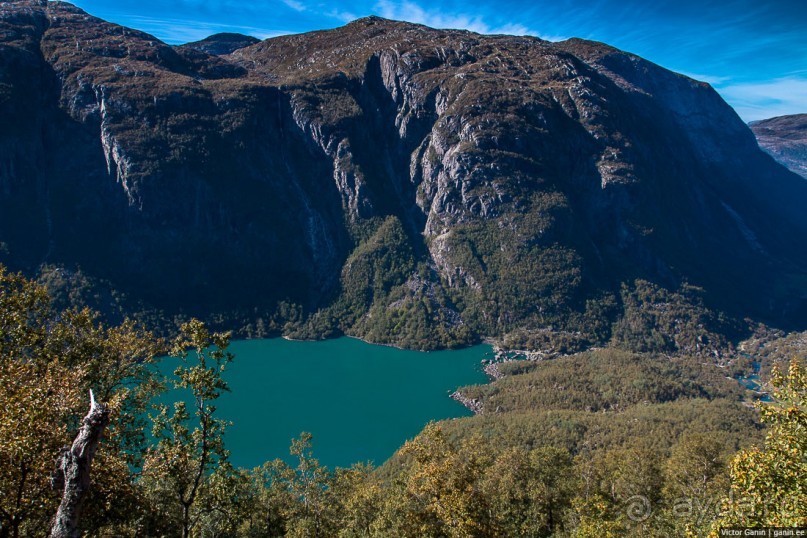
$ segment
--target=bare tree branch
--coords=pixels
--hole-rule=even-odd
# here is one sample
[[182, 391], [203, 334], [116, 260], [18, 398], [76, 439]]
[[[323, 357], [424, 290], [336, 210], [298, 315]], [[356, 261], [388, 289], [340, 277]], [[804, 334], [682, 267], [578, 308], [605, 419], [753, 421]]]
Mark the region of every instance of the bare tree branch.
[[90, 485], [90, 473], [91, 463], [105, 428], [109, 421], [109, 410], [106, 405], [95, 401], [92, 391], [90, 391], [90, 410], [83, 420], [81, 428], [71, 447], [63, 449], [57, 461], [57, 467], [51, 480], [54, 489], [63, 489], [63, 495], [51, 532], [51, 538], [79, 538], [79, 520], [82, 503]]

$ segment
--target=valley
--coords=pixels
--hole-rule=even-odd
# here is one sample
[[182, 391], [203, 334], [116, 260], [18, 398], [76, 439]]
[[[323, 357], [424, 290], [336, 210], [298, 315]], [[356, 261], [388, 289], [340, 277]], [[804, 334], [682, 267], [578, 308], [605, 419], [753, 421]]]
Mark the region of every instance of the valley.
[[[714, 536], [725, 526], [805, 526], [807, 501], [804, 428], [807, 405], [807, 181], [766, 154], [782, 159], [799, 115], [747, 125], [710, 85], [597, 41], [449, 31], [370, 15], [333, 29], [263, 39], [228, 32], [178, 46], [96, 17], [67, 2], [18, 0], [0, 5], [0, 408], [0, 538], [47, 535], [57, 512], [75, 515], [73, 536], [444, 538]], [[70, 496], [70, 462], [91, 473], [91, 487]], [[73, 439], [94, 430], [98, 452]], [[492, 356], [534, 358], [490, 363]]]

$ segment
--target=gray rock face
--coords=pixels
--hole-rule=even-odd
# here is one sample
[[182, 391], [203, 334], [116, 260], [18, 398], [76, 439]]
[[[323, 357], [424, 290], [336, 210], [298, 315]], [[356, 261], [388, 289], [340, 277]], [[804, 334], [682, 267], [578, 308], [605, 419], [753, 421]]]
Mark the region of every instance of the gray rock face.
[[281, 37], [237, 47], [167, 46], [151, 36], [96, 19], [66, 3], [22, 2], [4, 5], [0, 22], [0, 113], [7, 119], [0, 128], [0, 241], [6, 243], [12, 266], [32, 269], [44, 261], [78, 265], [169, 311], [270, 310], [283, 299], [314, 309], [326, 307], [339, 296], [347, 258], [378, 220], [392, 216], [403, 224], [418, 260], [434, 270], [435, 284], [450, 292], [460, 316], [483, 334], [501, 334], [521, 328], [545, 327], [586, 310], [586, 300], [618, 291], [620, 284], [638, 277], [675, 285], [683, 280], [705, 287], [714, 303], [757, 315], [790, 318], [800, 308], [807, 265], [806, 183], [777, 166], [758, 149], [752, 133], [712, 88], [600, 43], [579, 40], [551, 43], [528, 37], [484, 36], [368, 17], [331, 31]]
[[797, 114], [793, 115], [783, 116], [758, 121], [750, 122], [749, 126], [756, 136], [760, 147], [780, 163], [789, 169], [807, 179], [807, 114]]

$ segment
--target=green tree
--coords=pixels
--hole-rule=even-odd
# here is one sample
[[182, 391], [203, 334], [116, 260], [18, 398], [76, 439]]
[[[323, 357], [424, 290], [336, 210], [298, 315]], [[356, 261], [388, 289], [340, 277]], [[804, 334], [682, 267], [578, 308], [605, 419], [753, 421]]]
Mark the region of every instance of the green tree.
[[770, 426], [763, 447], [755, 447], [742, 451], [735, 456], [730, 465], [731, 483], [731, 496], [725, 501], [724, 511], [713, 527], [712, 535], [717, 536], [719, 527], [732, 526], [807, 526], [807, 374], [801, 361], [792, 360], [786, 375], [775, 365], [772, 375], [772, 403], [759, 403], [762, 421]]
[[458, 447], [448, 440], [438, 424], [430, 424], [413, 441], [408, 441], [400, 451], [400, 455], [413, 458], [413, 466], [408, 470], [405, 480], [405, 497], [407, 502], [403, 517], [397, 523], [405, 536], [436, 537], [446, 536], [456, 538], [491, 535], [489, 511], [485, 497], [478, 487], [478, 482], [492, 459], [480, 438], [473, 436], [467, 439]]
[[331, 473], [313, 457], [312, 446], [312, 434], [303, 431], [299, 439], [292, 440], [290, 451], [291, 455], [297, 458], [297, 465], [293, 473], [289, 475], [288, 485], [292, 498], [296, 501], [292, 506], [292, 510], [288, 518], [294, 523], [289, 529], [288, 536], [295, 536], [316, 538], [320, 537], [333, 536], [334, 532], [332, 524], [333, 516], [331, 509]]
[[96, 314], [88, 309], [56, 311], [45, 288], [0, 266], [0, 410], [0, 511], [0, 536], [40, 535], [46, 532], [59, 500], [58, 492], [51, 490], [49, 480], [59, 449], [70, 444], [81, 419], [86, 412], [86, 395], [89, 388], [110, 405], [111, 422], [93, 464], [92, 485], [80, 523], [88, 531], [126, 525], [137, 511], [134, 478], [131, 469], [143, 451], [142, 420], [138, 418], [154, 390], [149, 363], [160, 347], [155, 337], [128, 321], [117, 327], [108, 327], [98, 322]]
[[230, 333], [212, 333], [199, 320], [192, 320], [182, 326], [180, 336], [175, 340], [171, 353], [182, 361], [174, 372], [176, 379], [173, 383], [175, 388], [189, 390], [192, 396], [193, 421], [184, 401], [175, 403], [172, 415], [165, 405], [158, 406], [159, 413], [154, 417], [153, 435], [158, 444], [147, 453], [143, 470], [143, 483], [156, 508], [183, 538], [191, 537], [201, 519], [211, 510], [217, 509], [215, 503], [219, 492], [216, 487], [227, 483], [226, 477], [230, 470], [223, 438], [227, 422], [216, 417], [216, 401], [228, 387], [222, 376], [227, 365], [234, 358], [227, 350], [230, 339]]
[[543, 447], [528, 451], [520, 447], [514, 447], [505, 450], [498, 455], [493, 464], [486, 469], [480, 488], [487, 497], [497, 534], [501, 536], [550, 536], [560, 529], [564, 511], [568, 508], [574, 485], [570, 455], [567, 451], [550, 447]]
[[356, 464], [346, 469], [337, 468], [333, 475], [332, 488], [333, 495], [338, 501], [338, 525], [340, 538], [353, 538], [374, 536], [374, 525], [383, 506], [384, 498], [393, 491], [384, 487], [374, 474], [374, 468], [368, 464]]
[[664, 467], [664, 510], [659, 516], [668, 527], [670, 535], [687, 536], [705, 536], [716, 516], [717, 502], [725, 493], [728, 488], [728, 478], [724, 444], [714, 437], [696, 433], [691, 433], [682, 437], [672, 450], [671, 455]]
[[289, 516], [293, 514], [296, 501], [289, 490], [288, 481], [292, 479], [293, 470], [279, 458], [252, 470], [247, 473], [248, 480], [246, 494], [242, 497], [246, 515], [242, 520], [238, 535], [253, 538], [281, 537], [286, 536]]

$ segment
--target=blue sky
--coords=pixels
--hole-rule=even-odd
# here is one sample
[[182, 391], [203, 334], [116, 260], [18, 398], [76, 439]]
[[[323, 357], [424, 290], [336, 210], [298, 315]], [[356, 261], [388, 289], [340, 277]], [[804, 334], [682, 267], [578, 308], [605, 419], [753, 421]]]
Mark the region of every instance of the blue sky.
[[593, 0], [585, 2], [572, 0], [489, 0], [440, 2], [420, 0], [333, 0], [326, 2], [315, 0], [74, 0], [75, 4], [98, 17], [148, 32], [169, 43], [175, 44], [200, 39], [217, 32], [228, 31], [245, 33], [261, 38], [340, 26], [356, 18], [371, 15], [420, 23], [439, 28], [463, 28], [482, 33], [528, 34], [555, 41], [572, 36], [602, 41], [637, 54], [666, 67], [712, 84], [746, 121], [785, 114], [807, 113], [807, 0]]

